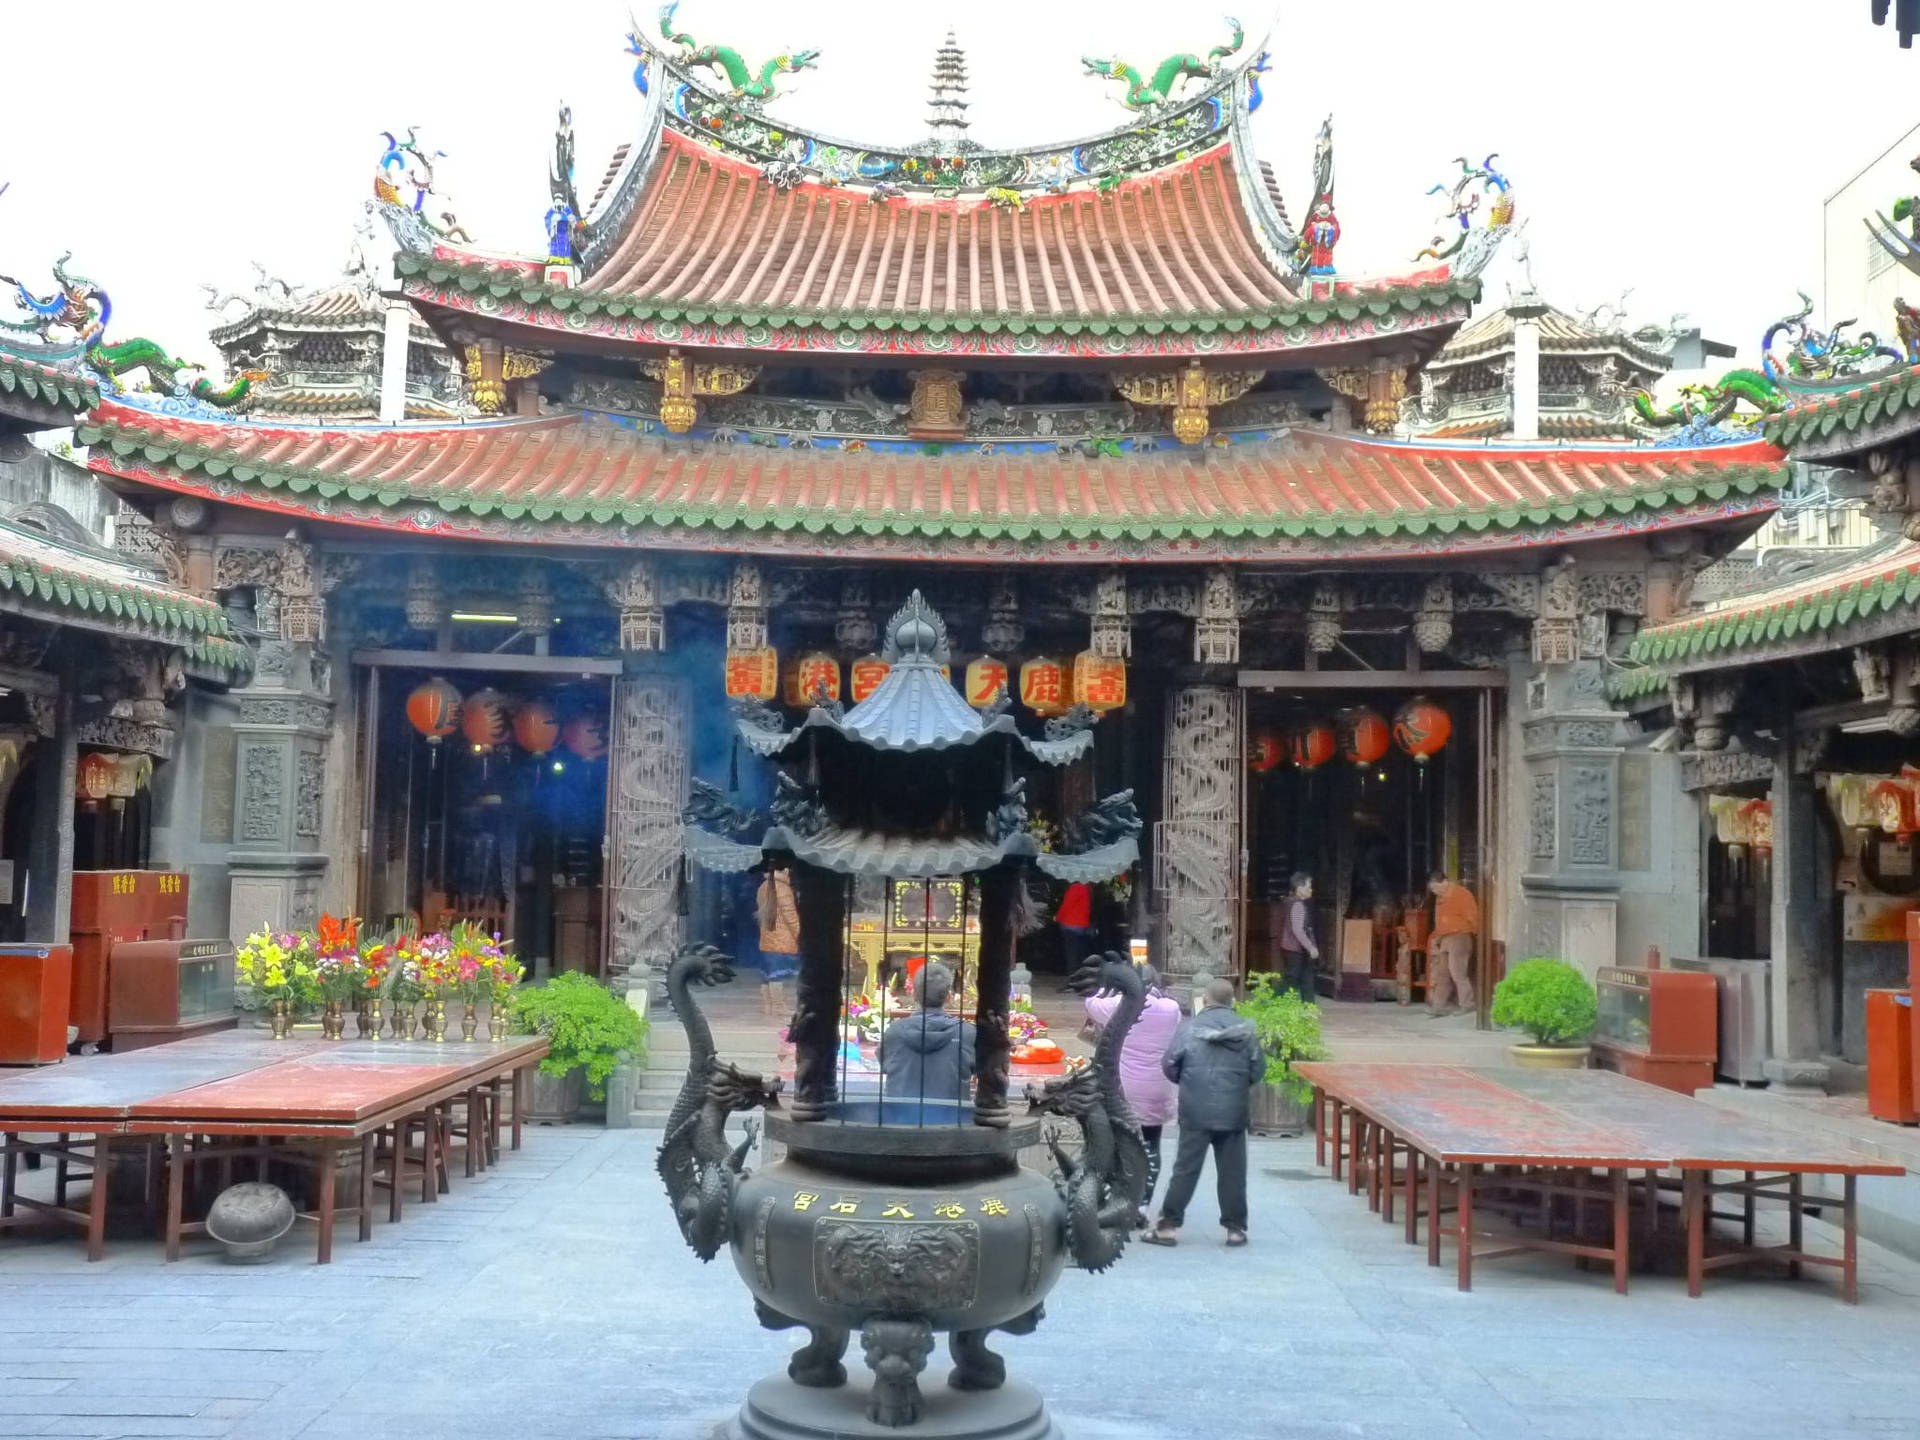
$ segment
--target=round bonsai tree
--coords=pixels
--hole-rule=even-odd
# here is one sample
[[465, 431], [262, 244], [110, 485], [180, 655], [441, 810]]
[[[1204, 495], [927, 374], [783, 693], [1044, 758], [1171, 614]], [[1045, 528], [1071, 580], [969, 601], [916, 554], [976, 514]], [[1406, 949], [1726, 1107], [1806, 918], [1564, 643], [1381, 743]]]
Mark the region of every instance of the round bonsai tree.
[[1596, 991], [1579, 970], [1562, 960], [1550, 958], [1533, 958], [1516, 965], [1496, 987], [1490, 1013], [1493, 1024], [1525, 1030], [1537, 1046], [1565, 1047], [1581, 1045], [1592, 1030], [1596, 1019]]
[[562, 972], [542, 984], [515, 990], [509, 1003], [513, 1028], [518, 1033], [541, 1033], [549, 1039], [550, 1055], [539, 1063], [541, 1072], [561, 1078], [576, 1069], [583, 1071], [587, 1095], [596, 1100], [604, 1099], [606, 1080], [624, 1056], [644, 1063], [648, 1023], [624, 1001], [592, 978], [576, 972]]

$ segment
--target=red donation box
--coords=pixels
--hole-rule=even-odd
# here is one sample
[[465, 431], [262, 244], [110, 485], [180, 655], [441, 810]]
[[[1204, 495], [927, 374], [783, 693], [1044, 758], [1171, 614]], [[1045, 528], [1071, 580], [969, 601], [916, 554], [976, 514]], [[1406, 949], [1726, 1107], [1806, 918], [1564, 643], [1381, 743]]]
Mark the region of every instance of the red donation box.
[[1866, 993], [1867, 1076], [1869, 1113], [1876, 1119], [1906, 1125], [1920, 1123], [1920, 1112], [1916, 1108], [1912, 991], [1892, 989], [1868, 989]]
[[0, 1064], [27, 1065], [56, 1063], [66, 1055], [73, 952], [70, 945], [42, 945], [29, 943], [0, 945]]
[[116, 942], [155, 939], [184, 939], [186, 933], [188, 886], [186, 875], [176, 872], [148, 871], [75, 871], [73, 875], [71, 922], [73, 961], [69, 1024], [77, 1026], [81, 1043], [98, 1044], [107, 1038], [108, 974], [109, 953]]
[[1607, 1069], [1684, 1094], [1712, 1086], [1718, 1053], [1718, 979], [1711, 973], [1666, 970], [1602, 968], [1595, 973], [1598, 1015], [1591, 1058], [1596, 1068]]

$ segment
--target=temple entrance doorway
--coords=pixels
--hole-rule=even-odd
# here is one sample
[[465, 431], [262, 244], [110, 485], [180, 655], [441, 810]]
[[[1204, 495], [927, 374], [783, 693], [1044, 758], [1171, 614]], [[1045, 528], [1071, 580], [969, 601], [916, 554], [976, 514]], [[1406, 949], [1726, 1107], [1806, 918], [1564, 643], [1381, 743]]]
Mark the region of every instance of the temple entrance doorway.
[[367, 831], [366, 862], [361, 881], [361, 914], [369, 924], [440, 930], [462, 921], [477, 923], [511, 942], [534, 979], [567, 969], [603, 977], [607, 971], [604, 854], [608, 797], [611, 678], [569, 660], [570, 671], [442, 669], [405, 665], [369, 666], [362, 679]]
[[1242, 927], [1247, 972], [1278, 972], [1286, 903], [1296, 873], [1314, 881], [1310, 916], [1321, 957], [1318, 979], [1321, 994], [1349, 1000], [1423, 1000], [1431, 906], [1427, 878], [1438, 869], [1468, 885], [1482, 906], [1483, 930], [1476, 952], [1476, 976], [1489, 973], [1486, 919], [1493, 914], [1494, 739], [1497, 696], [1492, 688], [1442, 690], [1373, 684], [1344, 687], [1345, 676], [1324, 673], [1311, 687], [1249, 690], [1245, 720], [1243, 814], [1246, 862]]

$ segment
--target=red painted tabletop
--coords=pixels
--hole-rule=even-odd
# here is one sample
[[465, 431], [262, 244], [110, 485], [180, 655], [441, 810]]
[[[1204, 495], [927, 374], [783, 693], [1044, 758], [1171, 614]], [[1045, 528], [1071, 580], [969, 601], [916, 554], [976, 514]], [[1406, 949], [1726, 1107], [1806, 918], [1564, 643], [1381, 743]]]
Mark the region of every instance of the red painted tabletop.
[[154, 1096], [131, 1106], [133, 1120], [248, 1120], [335, 1123], [353, 1123], [389, 1110], [445, 1085], [449, 1071], [430, 1065], [368, 1063], [351, 1065], [329, 1063], [317, 1057], [290, 1061], [208, 1083]]

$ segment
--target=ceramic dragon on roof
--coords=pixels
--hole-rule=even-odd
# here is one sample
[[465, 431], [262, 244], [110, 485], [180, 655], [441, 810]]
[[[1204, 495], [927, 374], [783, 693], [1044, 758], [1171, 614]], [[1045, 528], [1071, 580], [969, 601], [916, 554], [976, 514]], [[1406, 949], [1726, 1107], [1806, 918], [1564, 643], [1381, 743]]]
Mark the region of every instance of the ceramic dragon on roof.
[[0, 274], [0, 283], [10, 287], [15, 304], [28, 317], [22, 320], [0, 319], [0, 330], [33, 335], [51, 344], [56, 330], [69, 330], [82, 346], [85, 362], [109, 383], [119, 384], [122, 372], [144, 369], [152, 385], [172, 394], [184, 393], [213, 406], [227, 409], [243, 403], [255, 382], [266, 378], [263, 372], [245, 371], [224, 388], [216, 388], [211, 380], [203, 377], [185, 389], [178, 373], [205, 368], [173, 356], [157, 343], [142, 337], [111, 343], [104, 338], [113, 312], [111, 297], [97, 282], [66, 270], [69, 251], [52, 265], [55, 288], [49, 296], [37, 296], [13, 276]]
[[684, 66], [709, 68], [724, 76], [734, 98], [758, 104], [776, 98], [776, 77], [813, 67], [821, 53], [817, 50], [797, 50], [776, 55], [764, 63], [756, 73], [736, 49], [720, 45], [698, 46], [691, 34], [674, 30], [674, 19], [680, 0], [662, 5], [659, 15], [660, 34], [670, 43], [683, 48], [678, 60]]
[[1148, 110], [1168, 103], [1186, 79], [1210, 79], [1218, 73], [1220, 61], [1236, 53], [1244, 43], [1244, 32], [1239, 20], [1228, 17], [1226, 21], [1231, 37], [1227, 44], [1213, 47], [1204, 58], [1189, 52], [1178, 53], [1165, 57], [1148, 77], [1123, 60], [1083, 56], [1084, 72], [1101, 78], [1124, 81], [1127, 89], [1116, 98], [1131, 110]]
[[[1762, 341], [1763, 367], [1768, 380], [1834, 380], [1907, 364], [1903, 351], [1882, 342], [1875, 331], [1862, 331], [1853, 338], [1843, 333], [1858, 322], [1843, 319], [1824, 332], [1806, 323], [1813, 310], [1813, 300], [1804, 292], [1799, 292], [1802, 308], [1770, 325]], [[1784, 338], [1787, 347], [1783, 354], [1775, 354], [1776, 341]]]

